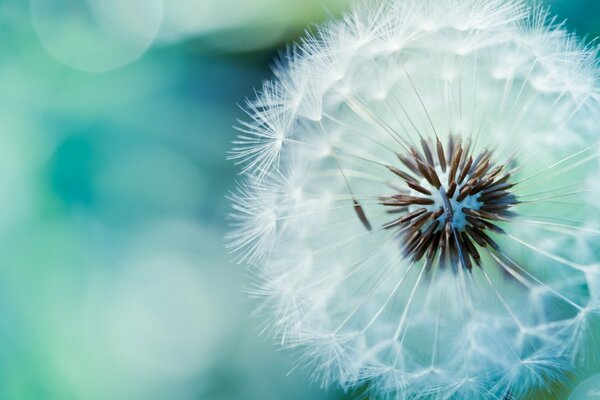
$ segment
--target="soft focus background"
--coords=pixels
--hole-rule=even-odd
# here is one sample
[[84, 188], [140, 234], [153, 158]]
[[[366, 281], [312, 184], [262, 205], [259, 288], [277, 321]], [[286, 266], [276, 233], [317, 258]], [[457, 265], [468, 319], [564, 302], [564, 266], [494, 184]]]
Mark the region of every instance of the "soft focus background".
[[[292, 372], [293, 358], [256, 334], [259, 322], [250, 316], [253, 305], [244, 292], [248, 279], [243, 268], [232, 263], [222, 244], [229, 205], [225, 197], [234, 184], [236, 169], [225, 157], [235, 133], [231, 126], [244, 114], [237, 106], [270, 74], [269, 65], [277, 50], [297, 38], [308, 25], [339, 14], [347, 7], [347, 0], [0, 0], [0, 399], [104, 399], [297, 400], [343, 399], [343, 394], [308, 384], [302, 371]], [[588, 40], [600, 33], [600, 2], [593, 0], [547, 0], [555, 13]]]

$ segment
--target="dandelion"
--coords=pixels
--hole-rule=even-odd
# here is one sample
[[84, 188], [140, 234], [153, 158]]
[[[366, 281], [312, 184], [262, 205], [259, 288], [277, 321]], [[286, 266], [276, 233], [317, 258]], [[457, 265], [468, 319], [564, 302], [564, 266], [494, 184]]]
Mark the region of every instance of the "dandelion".
[[393, 0], [357, 6], [341, 20], [323, 26], [286, 51], [275, 67], [275, 77], [248, 105], [250, 120], [240, 124], [241, 133], [230, 156], [244, 169], [234, 199], [234, 228], [230, 245], [254, 274], [265, 328], [282, 346], [299, 351], [299, 365], [308, 366], [313, 379], [324, 385], [337, 384], [346, 390], [366, 385], [377, 398], [408, 399], [520, 399], [540, 390], [552, 390], [567, 373], [575, 373], [597, 365], [600, 308], [599, 121], [599, 72], [595, 47], [584, 47], [544, 10], [517, 0]]

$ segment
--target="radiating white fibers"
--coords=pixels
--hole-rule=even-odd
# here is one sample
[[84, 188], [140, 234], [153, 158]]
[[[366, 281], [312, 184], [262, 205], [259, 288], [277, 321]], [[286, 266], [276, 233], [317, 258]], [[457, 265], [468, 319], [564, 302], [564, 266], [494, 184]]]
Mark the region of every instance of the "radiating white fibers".
[[[352, 389], [365, 384], [375, 397], [395, 399], [521, 399], [538, 390], [552, 390], [567, 372], [575, 373], [598, 363], [600, 326], [600, 256], [599, 177], [599, 75], [596, 48], [582, 46], [542, 9], [518, 0], [394, 0], [362, 3], [339, 21], [322, 26], [285, 52], [276, 64], [275, 77], [247, 105], [249, 121], [243, 121], [231, 156], [243, 170], [235, 194], [230, 246], [253, 273], [265, 331], [273, 335], [282, 346], [298, 350], [300, 366], [308, 366], [313, 380]], [[412, 212], [427, 214], [424, 221], [406, 215]], [[453, 216], [470, 207], [461, 217], [460, 225]], [[404, 216], [394, 227], [384, 225]], [[426, 213], [440, 206], [440, 215]], [[458, 201], [461, 190], [468, 200]], [[447, 226], [449, 242], [442, 239]], [[444, 183], [437, 186], [433, 174]], [[413, 243], [406, 232], [416, 234]], [[418, 211], [419, 204], [432, 204]]]

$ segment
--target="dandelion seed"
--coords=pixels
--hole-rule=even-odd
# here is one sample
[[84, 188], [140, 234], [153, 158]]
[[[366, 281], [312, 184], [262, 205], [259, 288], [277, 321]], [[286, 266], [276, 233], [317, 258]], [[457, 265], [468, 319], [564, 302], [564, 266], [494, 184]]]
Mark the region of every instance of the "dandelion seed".
[[255, 295], [262, 298], [260, 312], [267, 318], [263, 331], [272, 333], [282, 345], [299, 351], [299, 366], [309, 366], [313, 380], [350, 389], [366, 384], [377, 398], [494, 399], [522, 398], [537, 390], [552, 390], [566, 373], [598, 365], [600, 325], [600, 203], [599, 73], [595, 48], [582, 46], [541, 8], [531, 8], [519, 0], [390, 0], [358, 6], [340, 22], [330, 22], [289, 50], [276, 65], [276, 76], [249, 105], [250, 122], [243, 122], [231, 157], [240, 163], [243, 176], [233, 197], [235, 226], [229, 240], [240, 261], [251, 265], [256, 278]]

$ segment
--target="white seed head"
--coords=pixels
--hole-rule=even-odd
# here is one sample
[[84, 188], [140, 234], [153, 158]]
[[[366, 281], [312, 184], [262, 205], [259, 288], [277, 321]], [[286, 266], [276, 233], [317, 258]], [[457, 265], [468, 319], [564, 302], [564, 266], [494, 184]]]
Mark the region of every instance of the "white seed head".
[[340, 20], [323, 26], [286, 51], [275, 65], [275, 77], [248, 104], [249, 121], [239, 123], [241, 133], [230, 156], [241, 164], [243, 176], [233, 197], [235, 227], [229, 239], [241, 262], [249, 264], [257, 282], [253, 293], [262, 298], [260, 310], [267, 319], [264, 328], [284, 346], [299, 350], [299, 364], [308, 365], [314, 380], [351, 389], [366, 383], [375, 396], [397, 399], [519, 399], [533, 391], [550, 388], [568, 371], [576, 372], [597, 362], [600, 317], [599, 116], [599, 72], [595, 48], [582, 46], [540, 7], [529, 7], [521, 0], [391, 0], [362, 3]]

